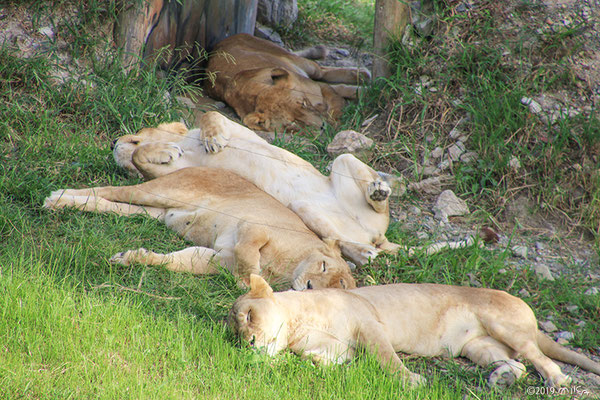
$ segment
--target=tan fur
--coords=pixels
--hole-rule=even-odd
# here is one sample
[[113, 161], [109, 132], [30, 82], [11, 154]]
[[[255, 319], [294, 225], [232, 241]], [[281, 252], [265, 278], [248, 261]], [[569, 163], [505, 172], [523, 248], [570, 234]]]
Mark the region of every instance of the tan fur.
[[251, 273], [259, 274], [273, 283], [286, 284], [298, 289], [309, 287], [356, 287], [349, 268], [335, 243], [325, 243], [309, 230], [295, 214], [251, 183], [230, 172], [208, 168], [195, 167], [183, 169], [162, 177], [138, 185], [119, 187], [114, 186], [85, 189], [69, 189], [54, 191], [45, 201], [44, 206], [53, 209], [73, 207], [92, 212], [113, 212], [122, 215], [147, 214], [164, 222], [167, 226], [198, 246], [167, 254], [158, 254], [145, 249], [131, 250], [115, 255], [111, 261], [128, 265], [134, 262], [156, 265], [164, 264], [170, 270], [202, 274], [219, 272], [215, 266], [218, 262], [238, 276], [247, 284]]
[[531, 362], [550, 386], [568, 385], [571, 379], [562, 373], [559, 367], [549, 356], [564, 362], [574, 364], [600, 375], [600, 364], [555, 343], [540, 332], [533, 312], [522, 300], [498, 290], [430, 284], [400, 284], [365, 287], [346, 291], [330, 289], [301, 292], [273, 293], [261, 277], [254, 275], [250, 277], [250, 292], [237, 299], [230, 312], [229, 325], [247, 341], [272, 355], [281, 350], [288, 348], [304, 357], [309, 357], [325, 363], [350, 361], [357, 349], [362, 347], [376, 354], [382, 366], [412, 384], [424, 383], [426, 379], [409, 371], [402, 363], [396, 352], [427, 356], [448, 355], [452, 357], [463, 356], [482, 366], [496, 365], [489, 379], [490, 385], [501, 387], [509, 385], [521, 376], [525, 368], [515, 357], [521, 356]]
[[[345, 257], [360, 265], [365, 263], [382, 251], [393, 252], [401, 248], [398, 244], [390, 243], [385, 236], [389, 222], [389, 204], [390, 186], [377, 172], [350, 154], [344, 154], [337, 157], [332, 164], [330, 176], [324, 176], [308, 162], [285, 150], [270, 144], [249, 129], [228, 119], [217, 112], [208, 112], [201, 117], [197, 128], [181, 134], [185, 127], [182, 123], [174, 129], [172, 124], [163, 124], [155, 128], [145, 128], [135, 135], [126, 135], [116, 141], [113, 153], [117, 164], [148, 179], [160, 176], [188, 166], [205, 166], [229, 170], [247, 179], [274, 197], [297, 214], [311, 230], [324, 239], [337, 240]], [[411, 254], [420, 249], [430, 254], [447, 248], [463, 247], [472, 244], [471, 240], [467, 241], [437, 243], [424, 248], [403, 248]]]
[[[218, 43], [212, 52], [206, 70], [210, 79], [206, 80], [205, 88], [209, 96], [224, 101], [232, 107], [247, 126], [252, 129], [267, 131], [290, 129], [294, 130], [304, 126], [321, 127], [324, 121], [333, 122], [340, 117], [345, 98], [356, 98], [358, 80], [370, 80], [370, 73], [365, 69], [323, 67], [313, 61], [290, 52], [268, 41], [245, 34], [237, 34]], [[324, 55], [323, 48], [313, 52], [299, 52], [302, 56], [319, 57]]]

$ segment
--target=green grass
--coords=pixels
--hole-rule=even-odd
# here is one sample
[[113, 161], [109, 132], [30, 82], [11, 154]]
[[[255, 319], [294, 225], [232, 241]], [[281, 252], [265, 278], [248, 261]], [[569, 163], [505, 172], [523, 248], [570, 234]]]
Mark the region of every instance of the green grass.
[[[166, 253], [190, 245], [158, 222], [142, 217], [86, 214], [70, 210], [51, 212], [41, 208], [44, 197], [58, 188], [132, 184], [139, 181], [115, 166], [110, 149], [111, 141], [125, 133], [187, 116], [187, 111], [171, 99], [180, 92], [192, 90], [180, 74], [162, 80], [154, 68], [132, 73], [122, 73], [117, 56], [109, 52], [103, 59], [93, 58], [93, 46], [102, 45], [92, 33], [93, 20], [69, 33], [67, 44], [87, 67], [80, 78], [61, 84], [50, 78], [54, 60], [44, 57], [25, 59], [5, 45], [0, 48], [0, 327], [0, 399], [114, 398], [125, 399], [167, 398], [254, 399], [353, 399], [376, 398], [441, 399], [525, 397], [525, 388], [543, 384], [529, 364], [527, 377], [506, 393], [493, 392], [485, 384], [489, 371], [463, 361], [406, 357], [408, 367], [428, 377], [429, 386], [414, 390], [401, 387], [398, 380], [382, 371], [374, 357], [364, 353], [348, 366], [319, 367], [286, 352], [272, 359], [251, 351], [222, 325], [235, 298], [242, 293], [231, 275], [196, 277], [138, 265], [127, 267], [109, 264], [112, 254], [141, 246]], [[538, 280], [528, 266], [506, 266], [507, 251], [472, 248], [428, 257], [407, 258], [402, 255], [382, 257], [357, 272], [359, 281], [380, 284], [399, 281], [466, 284], [474, 279], [484, 286], [504, 289], [514, 294], [525, 288], [533, 295], [526, 300], [540, 317], [554, 316], [557, 325], [575, 332], [574, 345], [590, 350], [599, 347], [597, 323], [600, 296], [585, 296], [585, 271], [572, 264], [572, 273], [551, 282]], [[501, 116], [513, 111], [510, 124], [531, 121], [515, 103], [523, 86], [503, 83], [503, 71], [487, 71], [495, 56], [468, 47], [455, 55], [456, 76], [480, 75], [469, 83], [476, 89], [457, 115], [466, 108], [496, 107]], [[520, 151], [525, 160], [545, 151], [557, 156], [575, 140], [582, 149], [595, 144], [597, 123], [575, 119], [562, 124], [556, 134], [564, 143], [559, 150], [543, 144], [525, 151], [507, 142], [503, 147], [480, 143], [485, 162], [492, 163], [507, 152]], [[420, 112], [434, 108], [430, 99], [416, 98], [402, 83], [417, 76], [430, 55], [397, 51], [397, 59], [416, 60], [411, 68], [399, 67], [387, 93], [407, 95], [402, 106]], [[281, 138], [276, 142], [306, 158], [324, 171], [331, 160], [324, 149], [334, 132], [329, 128], [311, 140]], [[420, 155], [419, 135], [398, 137], [381, 150], [374, 162], [383, 164], [400, 156], [419, 161]], [[459, 183], [464, 193], [479, 195], [502, 175], [479, 176], [461, 169]], [[346, 125], [357, 124], [376, 107], [368, 98], [351, 110]], [[99, 18], [111, 18], [111, 2], [89, 2], [83, 11]], [[480, 136], [489, 129], [496, 129], [499, 138], [505, 131], [480, 114], [469, 123]], [[401, 223], [391, 226], [388, 237], [413, 245], [420, 244]], [[568, 135], [574, 126], [583, 128], [577, 140]], [[554, 200], [555, 204], [571, 201], [567, 194]], [[485, 96], [495, 96], [503, 101], [496, 104]], [[579, 320], [589, 321], [583, 329], [576, 326]], [[578, 305], [576, 312], [566, 311], [569, 305]], [[598, 207], [588, 213], [598, 219]], [[546, 185], [562, 182], [560, 176]], [[455, 85], [450, 75], [445, 85]]]

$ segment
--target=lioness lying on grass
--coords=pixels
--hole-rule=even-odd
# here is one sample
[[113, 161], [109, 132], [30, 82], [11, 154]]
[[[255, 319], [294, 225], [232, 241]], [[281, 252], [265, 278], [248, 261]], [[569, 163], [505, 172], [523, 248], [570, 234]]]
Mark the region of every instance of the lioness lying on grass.
[[[339, 118], [346, 99], [354, 99], [357, 95], [357, 83], [371, 79], [366, 69], [349, 68], [324, 67], [311, 60], [290, 52], [268, 41], [245, 34], [238, 34], [225, 39], [216, 45], [211, 53], [206, 70], [210, 79], [206, 80], [205, 88], [209, 96], [224, 101], [234, 109], [245, 125], [252, 129], [267, 131], [290, 129], [294, 130], [306, 126], [320, 128], [324, 121], [333, 122]], [[299, 54], [312, 58], [322, 58], [325, 54], [324, 48], [319, 51], [312, 51]]]
[[322, 241], [291, 211], [249, 182], [231, 172], [207, 168], [196, 167], [183, 169], [162, 177], [138, 185], [119, 187], [113, 186], [84, 189], [66, 189], [54, 191], [45, 201], [44, 206], [53, 209], [72, 207], [91, 212], [112, 212], [122, 215], [146, 214], [163, 221], [169, 227], [198, 246], [167, 254], [159, 254], [145, 249], [129, 250], [115, 255], [111, 261], [128, 265], [135, 262], [153, 265], [165, 265], [169, 270], [199, 274], [217, 273], [216, 263], [220, 263], [247, 284], [250, 274], [259, 274], [273, 283], [286, 284], [298, 289], [326, 287], [353, 288], [355, 284], [348, 265], [343, 259], [336, 243]]
[[427, 356], [449, 355], [465, 357], [482, 366], [498, 366], [489, 377], [489, 385], [501, 387], [510, 385], [524, 373], [526, 367], [515, 359], [520, 356], [530, 361], [551, 386], [567, 385], [571, 380], [551, 358], [575, 365], [600, 375], [600, 365], [584, 356], [559, 345], [540, 332], [533, 312], [522, 300], [498, 290], [431, 284], [398, 284], [366, 287], [350, 290], [337, 290], [333, 289], [274, 293], [269, 285], [258, 275], [250, 275], [250, 292], [236, 300], [230, 312], [229, 325], [252, 345], [265, 350], [270, 356], [287, 347], [297, 353], [324, 363], [340, 363], [351, 359], [357, 348], [362, 347], [376, 354], [382, 366], [399, 375], [405, 381], [412, 384], [423, 384], [425, 379], [404, 367], [396, 352]]
[[[360, 266], [382, 251], [397, 252], [402, 246], [388, 241], [385, 235], [389, 224], [389, 204], [390, 186], [377, 172], [350, 154], [339, 155], [333, 162], [330, 175], [324, 176], [308, 162], [286, 150], [270, 144], [261, 138], [256, 133], [216, 112], [208, 112], [201, 117], [198, 128], [189, 131], [180, 123], [163, 124], [156, 128], [146, 128], [134, 135], [126, 135], [115, 141], [113, 152], [117, 164], [132, 172], [141, 174], [147, 179], [158, 177], [185, 167], [194, 166], [205, 166], [229, 170], [247, 179], [272, 196], [300, 216], [306, 225], [321, 238], [337, 240], [344, 256]], [[454, 248], [470, 245], [473, 241], [437, 243], [422, 250], [430, 254], [447, 247]], [[409, 253], [418, 250], [405, 248]]]

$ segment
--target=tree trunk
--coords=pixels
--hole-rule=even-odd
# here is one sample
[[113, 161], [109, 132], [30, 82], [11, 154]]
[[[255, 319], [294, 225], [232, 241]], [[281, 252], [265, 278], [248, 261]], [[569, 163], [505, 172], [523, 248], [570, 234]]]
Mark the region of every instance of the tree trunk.
[[202, 58], [205, 51], [210, 51], [215, 44], [225, 38], [238, 33], [246, 33], [253, 34], [255, 26], [258, 0], [144, 0], [134, 2], [120, 12], [113, 34], [116, 45], [123, 49], [123, 64], [126, 69], [137, 68], [146, 61], [157, 61], [161, 67], [165, 69], [180, 65], [186, 62], [197, 62]]
[[381, 77], [390, 77], [391, 71], [386, 52], [389, 44], [392, 40], [401, 40], [405, 29], [409, 19], [410, 8], [405, 2], [398, 0], [376, 0], [375, 7], [374, 32], [374, 37], [373, 41], [375, 54], [372, 73], [373, 79]]

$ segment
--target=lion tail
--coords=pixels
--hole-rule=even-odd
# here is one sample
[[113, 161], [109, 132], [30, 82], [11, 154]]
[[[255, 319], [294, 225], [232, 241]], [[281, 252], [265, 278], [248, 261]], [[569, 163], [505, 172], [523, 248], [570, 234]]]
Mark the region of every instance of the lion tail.
[[295, 55], [305, 58], [310, 59], [323, 59], [326, 57], [328, 52], [325, 46], [321, 45], [317, 45], [317, 46], [297, 51], [294, 52]]
[[586, 370], [594, 373], [600, 376], [600, 364], [592, 360], [585, 356], [560, 345], [538, 330], [537, 337], [538, 346], [546, 356], [567, 363], [578, 366]]

